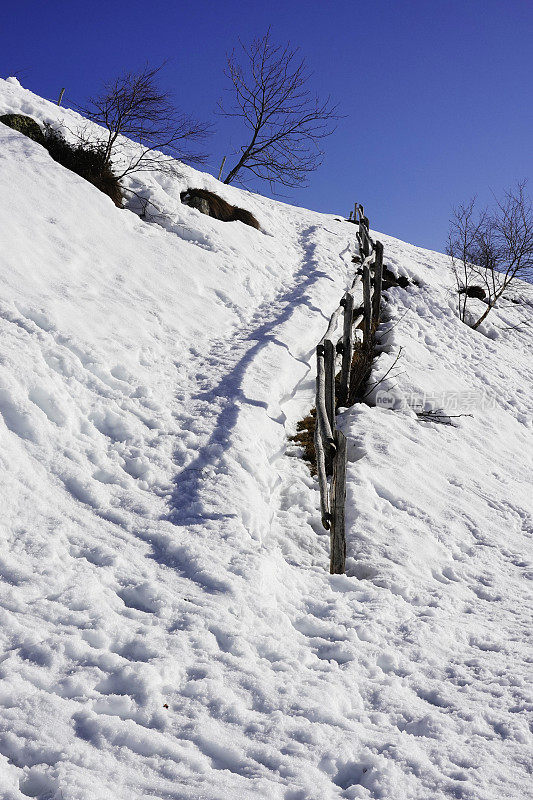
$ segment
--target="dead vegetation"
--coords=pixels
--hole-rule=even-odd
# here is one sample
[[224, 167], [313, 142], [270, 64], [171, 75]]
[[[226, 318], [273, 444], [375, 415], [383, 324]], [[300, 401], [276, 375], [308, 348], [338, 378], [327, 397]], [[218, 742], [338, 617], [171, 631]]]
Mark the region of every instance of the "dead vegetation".
[[433, 422], [454, 427], [453, 419], [464, 417], [472, 417], [472, 414], [458, 414], [452, 415], [440, 409], [429, 409], [416, 412], [417, 418], [422, 422]]
[[121, 208], [123, 204], [123, 195], [119, 180], [106, 159], [103, 148], [96, 144], [72, 144], [65, 139], [61, 133], [50, 126], [45, 124], [44, 145], [52, 158], [66, 168], [77, 174], [89, 182], [105, 194], [109, 196], [117, 207]]
[[312, 408], [308, 415], [297, 423], [297, 433], [289, 437], [289, 441], [296, 443], [303, 450], [302, 455], [303, 460], [307, 462], [312, 476], [317, 475], [317, 465], [314, 439], [316, 424], [316, 408]]
[[354, 348], [350, 376], [350, 388], [348, 400], [348, 405], [350, 406], [360, 401], [364, 398], [364, 393], [367, 382], [370, 375], [374, 354], [373, 349], [366, 348], [361, 341], [357, 340], [354, 343]]
[[[349, 406], [364, 400], [366, 387], [371, 370], [374, 353], [363, 346], [362, 341], [356, 340], [354, 344], [354, 351], [351, 368], [350, 391], [348, 402]], [[296, 424], [297, 433], [289, 437], [289, 441], [293, 442], [302, 448], [302, 459], [308, 463], [312, 477], [317, 474], [317, 466], [315, 446], [316, 408], [313, 407], [307, 415]], [[336, 413], [338, 408], [338, 388], [340, 384], [341, 374], [339, 370], [335, 377], [336, 391]]]
[[43, 130], [37, 122], [30, 117], [19, 114], [7, 114], [0, 117], [0, 122], [23, 134], [44, 147], [55, 161], [86, 180], [112, 199], [116, 206], [121, 208], [123, 203], [123, 194], [119, 179], [114, 173], [106, 158], [103, 147], [95, 143], [91, 144], [78, 141], [75, 145], [66, 140], [62, 133], [45, 122]]
[[252, 213], [247, 210], [232, 205], [216, 194], [210, 191], [204, 189], [190, 188], [180, 194], [180, 199], [184, 204], [194, 208], [203, 213], [219, 220], [227, 222], [232, 221], [239, 221], [258, 230], [260, 229], [259, 223]]

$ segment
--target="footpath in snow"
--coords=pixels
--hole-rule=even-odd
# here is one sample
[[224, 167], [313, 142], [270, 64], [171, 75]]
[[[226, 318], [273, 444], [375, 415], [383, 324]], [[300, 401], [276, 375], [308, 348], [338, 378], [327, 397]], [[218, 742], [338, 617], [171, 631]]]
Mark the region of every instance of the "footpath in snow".
[[[288, 438], [314, 403], [314, 347], [352, 276], [356, 228], [334, 217], [299, 209], [219, 184], [212, 177], [184, 167], [180, 179], [153, 173], [134, 185], [166, 215], [151, 223], [115, 206], [92, 186], [55, 163], [38, 144], [0, 124], [0, 451], [3, 511], [0, 517], [0, 796], [9, 800], [132, 800], [158, 797], [173, 800], [336, 800], [340, 798], [520, 800], [531, 796], [531, 578], [531, 324], [514, 327], [531, 313], [529, 286], [516, 288], [521, 301], [491, 314], [479, 332], [460, 324], [446, 257], [375, 233], [385, 246], [385, 263], [419, 284], [388, 290], [371, 383], [379, 381], [402, 349], [397, 365], [381, 385], [395, 397], [395, 409], [356, 405], [338, 417], [348, 439], [347, 576], [328, 575], [329, 539], [321, 526], [317, 483]], [[180, 203], [180, 192], [188, 187], [209, 188], [256, 215], [262, 230], [211, 219]], [[31, 94], [13, 81], [0, 81], [0, 113], [18, 112], [74, 129], [82, 118]], [[451, 426], [421, 421], [409, 407], [409, 398], [445, 393], [469, 397], [474, 406]]]

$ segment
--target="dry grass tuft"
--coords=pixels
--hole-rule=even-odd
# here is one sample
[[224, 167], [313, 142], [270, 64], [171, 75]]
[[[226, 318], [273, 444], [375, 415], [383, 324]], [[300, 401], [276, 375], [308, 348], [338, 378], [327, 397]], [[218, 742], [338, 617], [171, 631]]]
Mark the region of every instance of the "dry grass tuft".
[[348, 407], [361, 400], [364, 394], [364, 390], [370, 374], [374, 355], [373, 348], [365, 347], [361, 341], [357, 340], [354, 343], [354, 351], [352, 361], [350, 379], [350, 389], [348, 401]]
[[303, 459], [309, 464], [311, 475], [317, 475], [316, 450], [315, 452], [314, 436], [316, 425], [316, 410], [314, 407], [308, 415], [297, 423], [297, 433], [293, 436], [289, 437], [289, 441], [293, 441], [303, 449]]
[[252, 213], [247, 210], [232, 205], [214, 193], [204, 189], [191, 188], [181, 192], [180, 197], [183, 203], [199, 210], [199, 211], [222, 221], [240, 221], [249, 226], [260, 229], [259, 223]]
[[102, 192], [109, 196], [117, 207], [122, 208], [123, 196], [119, 180], [112, 170], [110, 165], [106, 159], [105, 151], [102, 145], [86, 143], [72, 144], [66, 140], [60, 132], [54, 129], [49, 125], [45, 125], [44, 138], [44, 145], [52, 158], [66, 168], [77, 174], [92, 184]]

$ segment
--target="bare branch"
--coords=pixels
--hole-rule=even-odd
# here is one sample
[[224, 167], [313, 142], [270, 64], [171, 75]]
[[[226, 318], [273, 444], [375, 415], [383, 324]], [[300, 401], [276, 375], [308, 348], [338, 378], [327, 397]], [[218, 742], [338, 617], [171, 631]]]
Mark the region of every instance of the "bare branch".
[[[533, 212], [531, 202], [525, 193], [526, 181], [521, 181], [515, 188], [507, 191], [502, 200], [497, 200], [492, 213], [485, 209], [476, 215], [475, 208], [475, 199], [455, 209], [451, 220], [447, 250], [457, 286], [460, 319], [475, 329], [484, 321], [492, 309], [506, 294], [516, 279], [526, 279], [531, 277], [533, 269]], [[476, 285], [485, 295], [486, 309], [473, 322], [469, 322], [467, 316], [467, 303], [469, 296], [477, 296], [473, 291]]]
[[[204, 163], [206, 156], [195, 151], [191, 146], [205, 140], [212, 130], [210, 125], [196, 120], [176, 109], [170, 94], [158, 88], [157, 79], [166, 62], [156, 67], [145, 66], [139, 73], [125, 73], [104, 86], [101, 94], [89, 100], [87, 106], [78, 106], [80, 112], [107, 130], [107, 135], [102, 143], [105, 150], [106, 161], [114, 166], [120, 179], [133, 172], [161, 170], [174, 171], [174, 159], [191, 163]], [[133, 140], [142, 146], [141, 152], [133, 155], [126, 139]]]
[[228, 55], [225, 73], [233, 85], [234, 101], [229, 109], [220, 102], [219, 109], [224, 116], [242, 118], [250, 139], [236, 151], [237, 160], [224, 179], [224, 183], [230, 183], [248, 173], [269, 183], [272, 189], [276, 184], [291, 188], [305, 184], [307, 175], [321, 165], [323, 154], [319, 146], [319, 141], [335, 131], [335, 123], [339, 118], [337, 107], [329, 97], [323, 102], [306, 87], [310, 77], [304, 59], [298, 59], [299, 50], [272, 44], [269, 28], [264, 36], [254, 40], [248, 48], [241, 42], [244, 66], [238, 61], [234, 51]]
[[[400, 346], [398, 353], [395, 359], [390, 367], [380, 380], [374, 383], [366, 393], [361, 400], [363, 400], [371, 394], [377, 386], [381, 384], [388, 376], [400, 358], [402, 353], [402, 347]], [[395, 378], [402, 373], [398, 373], [393, 377]]]

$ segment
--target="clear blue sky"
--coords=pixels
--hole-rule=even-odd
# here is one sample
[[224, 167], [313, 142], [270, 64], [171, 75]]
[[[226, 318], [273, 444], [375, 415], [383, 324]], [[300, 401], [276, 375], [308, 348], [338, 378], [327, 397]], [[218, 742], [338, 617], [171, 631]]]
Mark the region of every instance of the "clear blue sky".
[[[356, 200], [365, 204], [373, 228], [438, 251], [444, 247], [451, 206], [475, 194], [484, 202], [521, 178], [530, 178], [533, 193], [533, 0], [373, 0], [363, 3], [352, 0], [261, 0], [210, 2], [203, 0], [161, 0], [34, 2], [16, 1], [3, 16], [0, 76], [16, 75], [24, 86], [53, 100], [66, 85], [65, 102], [82, 102], [104, 82], [120, 73], [171, 58], [161, 82], [175, 93], [182, 110], [211, 121], [227, 81], [223, 74], [225, 55], [238, 41], [263, 34], [270, 24], [274, 40], [299, 46], [314, 73], [313, 86], [322, 94], [331, 94], [347, 116], [326, 143], [326, 159], [307, 187], [290, 193], [289, 202], [322, 211], [346, 214]], [[223, 154], [243, 141], [234, 124], [217, 118], [218, 131], [211, 140], [209, 170], [216, 174]]]

